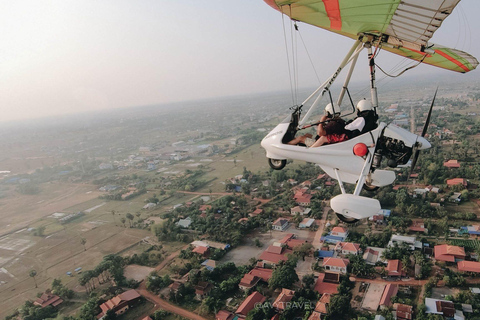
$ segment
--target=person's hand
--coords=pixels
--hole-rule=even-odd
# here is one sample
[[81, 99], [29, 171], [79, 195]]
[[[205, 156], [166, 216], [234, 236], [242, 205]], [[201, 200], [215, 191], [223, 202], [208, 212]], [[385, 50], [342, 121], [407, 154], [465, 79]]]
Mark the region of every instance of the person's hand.
[[312, 138], [313, 137], [312, 134], [308, 133], [304, 135], [306, 136], [304, 137], [308, 138]]

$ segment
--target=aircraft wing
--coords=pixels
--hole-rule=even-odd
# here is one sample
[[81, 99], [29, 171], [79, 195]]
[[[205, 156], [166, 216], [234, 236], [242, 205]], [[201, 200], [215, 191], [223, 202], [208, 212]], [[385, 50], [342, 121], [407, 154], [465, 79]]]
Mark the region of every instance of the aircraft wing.
[[434, 33], [453, 10], [460, 0], [263, 0], [270, 6], [295, 20], [300, 21], [355, 39], [362, 33], [376, 36], [383, 49], [411, 59], [453, 71], [465, 73], [475, 69], [479, 62], [472, 56], [462, 51], [427, 43]]

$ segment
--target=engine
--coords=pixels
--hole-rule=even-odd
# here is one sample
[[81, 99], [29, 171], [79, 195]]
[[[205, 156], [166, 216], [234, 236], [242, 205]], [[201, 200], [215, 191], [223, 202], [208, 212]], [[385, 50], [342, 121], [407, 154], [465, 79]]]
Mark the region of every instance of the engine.
[[402, 140], [394, 139], [390, 137], [381, 136], [378, 141], [372, 164], [372, 167], [375, 168], [379, 167], [384, 156], [388, 159], [387, 166], [394, 168], [398, 165], [405, 165], [408, 161], [412, 155], [413, 148], [406, 146]]

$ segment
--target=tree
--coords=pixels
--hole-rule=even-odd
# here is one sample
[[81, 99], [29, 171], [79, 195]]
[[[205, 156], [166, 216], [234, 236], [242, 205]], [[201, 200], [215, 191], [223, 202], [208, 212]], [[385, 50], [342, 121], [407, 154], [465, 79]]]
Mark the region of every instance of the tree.
[[125, 226], [126, 218], [124, 217], [122, 217], [121, 220], [122, 223], [125, 228]]
[[304, 283], [305, 288], [310, 289], [312, 288], [315, 282], [314, 274], [306, 274], [302, 279], [303, 285]]
[[86, 251], [86, 245], [85, 247], [87, 240], [85, 238], [81, 238], [81, 242], [80, 240], [81, 243], [84, 247], [84, 251]]
[[111, 210], [111, 213], [113, 217], [114, 222], [116, 225], [115, 215], [115, 211], [113, 210]]
[[36, 270], [31, 270], [29, 274], [29, 276], [33, 278], [34, 279], [35, 287], [36, 288], [38, 288], [35, 277], [36, 277], [37, 273]]
[[280, 288], [291, 288], [295, 282], [299, 280], [298, 276], [295, 270], [296, 264], [296, 260], [294, 264], [290, 261], [281, 263], [273, 272], [272, 276], [269, 281], [269, 288], [273, 289]]
[[130, 229], [132, 226], [132, 222], [134, 218], [134, 217], [131, 213], [127, 213], [126, 216], [126, 217], [129, 221]]

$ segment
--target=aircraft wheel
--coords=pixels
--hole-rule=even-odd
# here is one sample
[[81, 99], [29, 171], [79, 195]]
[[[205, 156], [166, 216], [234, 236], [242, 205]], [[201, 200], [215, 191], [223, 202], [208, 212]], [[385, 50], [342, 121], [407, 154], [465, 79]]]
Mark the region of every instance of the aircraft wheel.
[[369, 185], [366, 181], [363, 186], [363, 189], [367, 191], [371, 191], [372, 192], [378, 190], [379, 188], [380, 187], [376, 186], [370, 184]]
[[287, 160], [284, 159], [282, 160], [268, 158], [268, 163], [272, 169], [276, 170], [280, 170], [282, 169], [286, 166]]
[[337, 213], [336, 212], [337, 217], [343, 222], [348, 223], [350, 224], [355, 223], [359, 221], [358, 219], [354, 218], [347, 217], [341, 214]]

